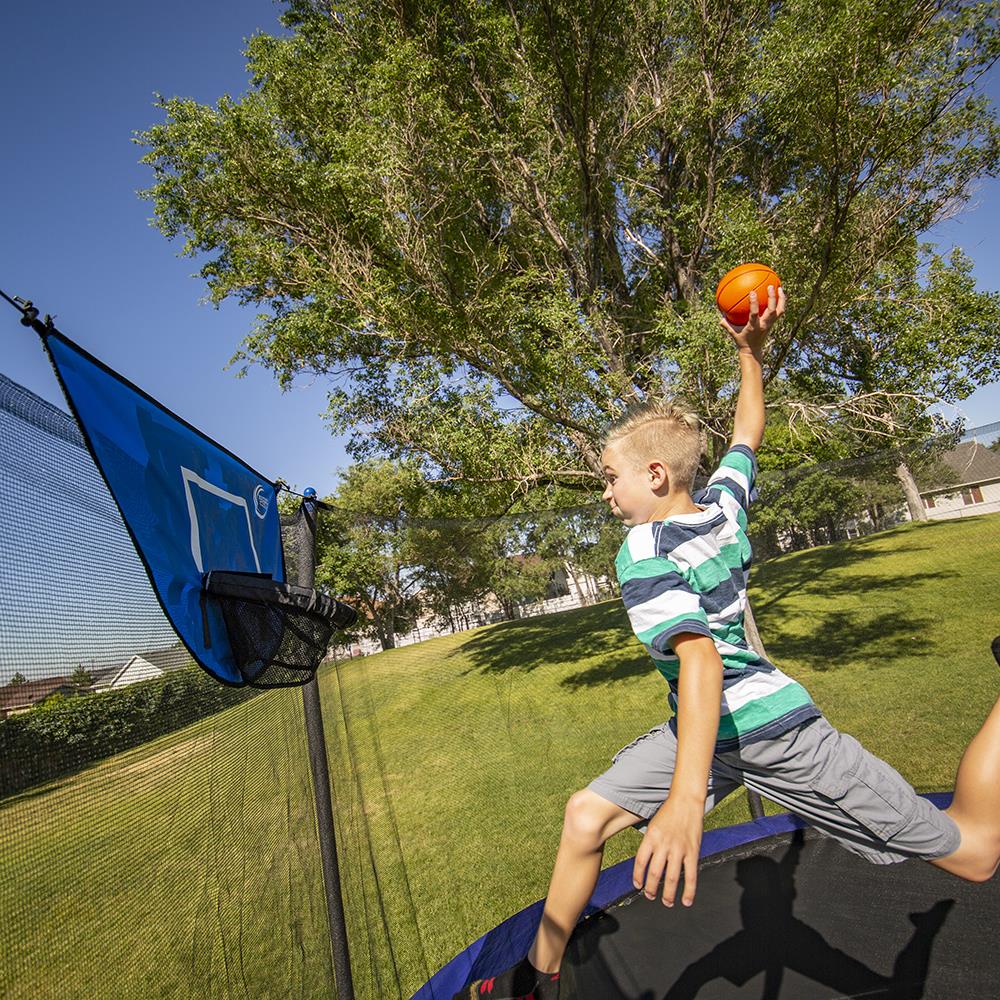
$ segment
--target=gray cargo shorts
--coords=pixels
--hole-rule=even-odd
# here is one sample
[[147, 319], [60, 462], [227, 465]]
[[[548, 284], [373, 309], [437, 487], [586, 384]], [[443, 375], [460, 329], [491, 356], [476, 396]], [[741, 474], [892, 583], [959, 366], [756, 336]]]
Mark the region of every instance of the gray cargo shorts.
[[[960, 833], [952, 818], [923, 798], [893, 768], [864, 749], [854, 737], [837, 731], [824, 717], [809, 720], [779, 736], [714, 756], [709, 777], [706, 813], [742, 784], [790, 811], [855, 853], [876, 864], [890, 864], [911, 858], [936, 859], [955, 852], [960, 843]], [[652, 818], [669, 793], [676, 762], [677, 739], [666, 722], [638, 738], [615, 755], [611, 767], [588, 786], [592, 791], [644, 820]]]

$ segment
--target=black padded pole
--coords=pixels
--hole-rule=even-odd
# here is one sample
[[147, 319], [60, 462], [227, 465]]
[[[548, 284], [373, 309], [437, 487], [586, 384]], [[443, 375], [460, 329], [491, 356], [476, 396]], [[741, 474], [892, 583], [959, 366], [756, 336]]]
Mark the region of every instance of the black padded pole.
[[764, 819], [765, 813], [761, 797], [757, 792], [753, 791], [747, 788], [747, 797], [750, 811], [753, 819]]
[[[354, 993], [333, 821], [330, 776], [322, 714], [317, 680], [315, 676], [302, 688], [302, 694], [324, 882], [325, 886], [337, 996], [337, 1000], [354, 1000]], [[296, 582], [298, 586], [312, 588], [315, 581], [315, 553], [317, 504], [305, 498], [301, 505], [297, 528]]]

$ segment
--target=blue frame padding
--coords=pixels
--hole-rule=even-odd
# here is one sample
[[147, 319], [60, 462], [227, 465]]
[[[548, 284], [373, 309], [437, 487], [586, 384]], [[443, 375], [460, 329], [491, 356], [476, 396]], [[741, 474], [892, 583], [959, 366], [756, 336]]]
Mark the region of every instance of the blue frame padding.
[[[443, 967], [412, 996], [411, 1000], [451, 1000], [456, 993], [471, 981], [500, 973], [524, 957], [531, 944], [540, 921], [544, 900], [540, 900], [506, 920], [472, 944]], [[794, 815], [785, 813], [733, 826], [707, 831], [703, 836], [700, 857], [705, 858], [757, 840], [807, 827], [806, 823]], [[602, 871], [593, 895], [584, 913], [583, 918], [603, 909], [634, 890], [632, 879], [633, 860], [628, 859]], [[922, 795], [940, 809], [947, 808], [952, 798], [952, 793], [930, 793]]]

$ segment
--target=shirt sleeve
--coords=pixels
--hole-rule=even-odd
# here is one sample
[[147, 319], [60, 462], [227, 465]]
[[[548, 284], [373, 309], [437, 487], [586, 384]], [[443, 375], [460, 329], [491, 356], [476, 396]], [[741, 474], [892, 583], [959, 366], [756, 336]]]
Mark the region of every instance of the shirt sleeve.
[[736, 501], [742, 513], [740, 519], [742, 527], [746, 528], [746, 514], [752, 501], [756, 496], [754, 488], [757, 474], [757, 463], [754, 451], [742, 443], [729, 449], [722, 458], [718, 467], [708, 481], [706, 491], [716, 490], [728, 494]]
[[633, 631], [639, 640], [659, 653], [672, 652], [671, 639], [681, 633], [692, 633], [712, 637], [706, 613], [702, 607], [699, 595], [694, 591], [673, 562], [665, 558], [657, 557], [635, 561], [620, 578], [621, 594]]

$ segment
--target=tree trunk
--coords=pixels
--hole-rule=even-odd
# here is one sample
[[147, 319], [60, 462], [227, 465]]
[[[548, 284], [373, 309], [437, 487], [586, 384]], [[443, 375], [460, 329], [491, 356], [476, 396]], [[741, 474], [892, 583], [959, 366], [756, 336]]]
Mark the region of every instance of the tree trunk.
[[394, 612], [389, 612], [383, 617], [378, 629], [379, 639], [384, 651], [395, 648], [395, 616]]
[[770, 661], [759, 633], [753, 613], [751, 603], [748, 599], [745, 611], [744, 624], [747, 640], [750, 647], [761, 656]]
[[569, 561], [564, 561], [563, 566], [568, 578], [568, 580], [571, 584], [570, 589], [571, 595], [575, 597], [581, 604], [585, 603], [583, 590], [579, 581], [572, 569]]
[[897, 477], [903, 489], [912, 521], [928, 521], [928, 516], [916, 483], [906, 463], [901, 460], [895, 471]]

